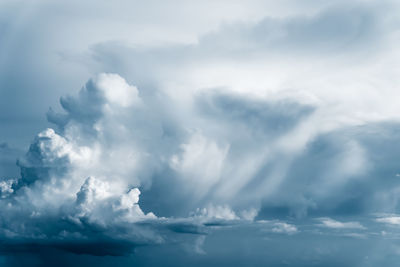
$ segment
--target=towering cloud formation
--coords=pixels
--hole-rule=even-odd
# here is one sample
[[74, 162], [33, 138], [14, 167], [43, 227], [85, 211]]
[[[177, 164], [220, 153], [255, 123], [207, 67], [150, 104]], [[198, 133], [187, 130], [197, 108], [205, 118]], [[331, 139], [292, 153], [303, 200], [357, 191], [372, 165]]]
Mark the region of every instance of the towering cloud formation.
[[[161, 238], [151, 231], [145, 231], [131, 224], [144, 220], [157, 219], [153, 213], [144, 213], [138, 205], [140, 192], [135, 186], [140, 184], [134, 172], [139, 154], [134, 147], [124, 146], [122, 139], [115, 143], [116, 139], [111, 136], [114, 132], [123, 136], [124, 125], [114, 119], [130, 109], [140, 104], [137, 88], [128, 85], [119, 75], [101, 74], [89, 81], [81, 90], [78, 97], [61, 98], [61, 103], [66, 113], [57, 114], [50, 110], [47, 117], [58, 126], [58, 133], [52, 129], [46, 129], [37, 135], [25, 156], [17, 161], [21, 171], [21, 178], [13, 180], [5, 180], [1, 182], [1, 208], [2, 212], [1, 223], [1, 236], [9, 241], [27, 243], [31, 242], [48, 245], [68, 240], [72, 243], [87, 240], [91, 243], [101, 240], [123, 240], [131, 244], [160, 242]], [[100, 251], [96, 253], [117, 253], [115, 251]], [[122, 228], [126, 230], [116, 230]]]
[[[188, 134], [188, 144], [183, 143], [175, 148], [167, 145], [165, 149], [156, 146], [163, 143], [165, 132], [153, 133], [166, 122], [159, 120], [152, 121], [147, 118], [153, 107], [146, 106], [140, 97], [136, 87], [128, 85], [124, 79], [115, 74], [100, 74], [88, 82], [80, 91], [77, 97], [69, 96], [59, 100], [65, 113], [57, 113], [50, 109], [47, 115], [50, 122], [56, 125], [56, 130], [49, 128], [39, 133], [31, 144], [27, 153], [17, 161], [22, 176], [17, 179], [3, 179], [0, 184], [1, 195], [0, 208], [2, 212], [0, 234], [6, 249], [29, 244], [60, 247], [74, 252], [100, 254], [124, 254], [136, 245], [163, 242], [165, 231], [186, 232], [205, 234], [202, 224], [245, 219], [252, 220], [256, 213], [250, 209], [239, 216], [227, 206], [213, 206], [210, 202], [207, 208], [187, 218], [176, 219], [170, 218], [159, 218], [151, 212], [144, 212], [139, 205], [140, 186], [150, 187], [154, 168], [176, 170], [176, 176], [183, 175], [174, 182], [194, 184], [187, 189], [202, 198], [219, 179], [223, 161], [230, 146], [221, 149], [214, 141], [208, 141], [198, 134]], [[198, 163], [208, 166], [205, 172], [195, 168]], [[162, 205], [164, 195], [160, 194], [159, 198], [155, 200]], [[213, 163], [218, 155], [220, 162]], [[172, 129], [176, 132], [184, 130]], [[114, 247], [114, 243], [122, 245]], [[212, 153], [206, 158], [207, 153]]]
[[[2, 251], [31, 250], [35, 247], [46, 248], [58, 248], [72, 252], [99, 255], [120, 255], [130, 253], [138, 246], [168, 242], [177, 243], [182, 242], [195, 253], [203, 254], [204, 236], [213, 229], [229, 225], [251, 225], [256, 218], [265, 233], [292, 236], [302, 232], [301, 227], [275, 219], [318, 215], [320, 222], [316, 227], [328, 231], [359, 231], [345, 233], [350, 236], [360, 236], [367, 227], [356, 221], [341, 222], [330, 218], [351, 213], [366, 214], [370, 212], [396, 212], [396, 189], [386, 191], [393, 181], [374, 186], [382, 173], [392, 178], [396, 177], [397, 168], [384, 160], [399, 154], [393, 145], [383, 153], [376, 148], [396, 141], [396, 125], [370, 125], [329, 130], [319, 126], [321, 119], [319, 106], [299, 103], [290, 98], [259, 99], [213, 90], [194, 94], [188, 104], [164, 95], [161, 91], [144, 92], [129, 84], [119, 75], [102, 73], [89, 80], [76, 96], [62, 97], [60, 102], [64, 112], [48, 111], [47, 118], [56, 126], [42, 131], [35, 137], [26, 154], [17, 161], [21, 176], [13, 179], [7, 177], [0, 179], [0, 237]], [[384, 134], [384, 139], [377, 139], [375, 133]], [[377, 219], [378, 223], [390, 220]]]
[[[130, 262], [119, 264], [141, 266], [141, 259], [151, 266], [187, 266], [204, 265], [297, 266], [392, 266], [399, 261], [399, 200], [400, 114], [398, 82], [400, 66], [398, 19], [399, 3], [393, 0], [281, 1], [238, 0], [202, 1], [148, 1], [126, 0], [48, 1], [29, 1], [1, 0], [0, 9], [0, 267], [19, 251], [55, 257], [50, 266], [58, 266], [60, 253], [70, 259], [98, 258], [86, 255], [128, 255]], [[114, 265], [123, 257], [101, 257], [102, 265]], [[188, 253], [181, 253], [176, 247], [184, 248]], [[43, 118], [49, 104], [47, 121]], [[22, 266], [35, 265], [25, 261]]]

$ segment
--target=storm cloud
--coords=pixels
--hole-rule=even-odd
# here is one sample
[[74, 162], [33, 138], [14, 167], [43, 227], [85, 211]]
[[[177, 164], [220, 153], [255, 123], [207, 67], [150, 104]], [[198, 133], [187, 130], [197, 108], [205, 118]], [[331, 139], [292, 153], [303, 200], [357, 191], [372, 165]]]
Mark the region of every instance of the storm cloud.
[[84, 3], [78, 1], [23, 3], [19, 1], [2, 1], [0, 8], [0, 265], [13, 266], [129, 265], [146, 266], [288, 266], [393, 266], [399, 259], [399, 141], [398, 69], [398, 4], [394, 1], [295, 1], [205, 1], [188, 3], [184, 1], [119, 1], [112, 3], [91, 0]]

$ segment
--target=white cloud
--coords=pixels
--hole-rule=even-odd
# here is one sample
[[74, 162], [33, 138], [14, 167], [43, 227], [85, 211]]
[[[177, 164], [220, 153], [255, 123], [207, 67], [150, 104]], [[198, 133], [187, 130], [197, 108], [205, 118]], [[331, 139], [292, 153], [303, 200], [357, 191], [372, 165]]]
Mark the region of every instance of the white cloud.
[[12, 184], [16, 181], [12, 179], [8, 179], [10, 180], [6, 180], [0, 181], [0, 197], [2, 198], [6, 198], [8, 195], [13, 193], [15, 191], [12, 188]]
[[300, 232], [296, 225], [282, 221], [279, 221], [259, 220], [255, 222], [257, 223], [261, 226], [261, 230], [264, 232], [271, 233], [284, 234], [291, 235]]
[[319, 218], [320, 223], [321, 222], [320, 226], [336, 229], [366, 229], [363, 225], [358, 222], [351, 221], [349, 222], [342, 222], [326, 217], [322, 218]]
[[391, 225], [400, 225], [400, 216], [390, 216], [386, 217], [378, 218], [375, 220], [378, 222], [385, 223]]
[[203, 197], [221, 178], [225, 159], [229, 151], [229, 145], [218, 145], [214, 140], [209, 140], [204, 136], [199, 133], [193, 133], [188, 142], [180, 145], [181, 153], [173, 155], [170, 160], [172, 168], [176, 170], [181, 176], [183, 180], [183, 186], [188, 185], [196, 188], [193, 193], [199, 197]]
[[271, 231], [274, 233], [278, 233], [293, 234], [298, 232], [298, 230], [296, 226], [283, 222], [276, 222], [278, 223], [274, 223], [274, 225]]
[[114, 74], [100, 73], [93, 81], [98, 89], [104, 92], [106, 99], [112, 104], [114, 103], [123, 107], [127, 107], [140, 101], [138, 94], [138, 89], [134, 86], [130, 86], [120, 75]]
[[[134, 224], [140, 221], [158, 219], [153, 213], [144, 213], [138, 204], [140, 192], [136, 186], [140, 184], [135, 176], [137, 169], [134, 161], [145, 152], [119, 138], [124, 135], [128, 140], [131, 136], [124, 128], [125, 122], [117, 119], [130, 108], [136, 108], [136, 104], [140, 102], [137, 89], [127, 84], [123, 78], [114, 74], [100, 74], [86, 84], [77, 97], [69, 96], [60, 100], [66, 113], [49, 112], [49, 118], [59, 127], [58, 132], [50, 128], [38, 133], [25, 156], [17, 161], [22, 173], [20, 179], [1, 181], [1, 208], [4, 212], [1, 221], [5, 231], [19, 237], [21, 240], [32, 239], [36, 242], [45, 238], [50, 242], [55, 238], [71, 238], [78, 242], [92, 237], [89, 229], [98, 225], [113, 233], [120, 227], [130, 227], [137, 228], [137, 232], [122, 237], [118, 234], [112, 238], [123, 239], [132, 244], [139, 242], [149, 243], [160, 242], [161, 238], [153, 229], [148, 230]], [[48, 228], [43, 225], [53, 220], [52, 226]], [[98, 233], [96, 238], [104, 238], [104, 233]], [[59, 237], [53, 236], [59, 232]], [[19, 220], [13, 220], [17, 216]], [[36, 231], [37, 226], [40, 230]]]
[[77, 213], [74, 217], [79, 220], [88, 219], [89, 221], [102, 224], [106, 226], [114, 222], [128, 222], [133, 223], [141, 220], [150, 219], [156, 219], [156, 217], [153, 213], [144, 214], [138, 204], [139, 200], [140, 191], [136, 188], [131, 189], [126, 193], [119, 195], [110, 190], [109, 182], [105, 181], [100, 181], [92, 177], [88, 177], [85, 181], [78, 193], [76, 199], [76, 205]]
[[230, 210], [232, 209], [226, 205], [218, 205], [216, 206], [212, 205], [208, 205], [208, 207], [200, 209], [197, 209], [195, 214], [193, 215], [196, 217], [203, 218], [207, 220], [238, 220], [239, 218], [234, 211]]

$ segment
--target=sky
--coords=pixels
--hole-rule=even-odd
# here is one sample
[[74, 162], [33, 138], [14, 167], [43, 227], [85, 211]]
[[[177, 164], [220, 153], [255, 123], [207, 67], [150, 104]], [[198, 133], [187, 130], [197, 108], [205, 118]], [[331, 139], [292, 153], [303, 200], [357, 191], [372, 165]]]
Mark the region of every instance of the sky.
[[398, 1], [348, 0], [327, 1], [317, 0], [184, 1], [180, 0], [155, 1], [99, 0], [76, 1], [22, 0], [0, 0], [0, 266], [353, 266], [396, 266], [400, 259], [400, 112], [398, 82], [400, 67], [400, 7]]

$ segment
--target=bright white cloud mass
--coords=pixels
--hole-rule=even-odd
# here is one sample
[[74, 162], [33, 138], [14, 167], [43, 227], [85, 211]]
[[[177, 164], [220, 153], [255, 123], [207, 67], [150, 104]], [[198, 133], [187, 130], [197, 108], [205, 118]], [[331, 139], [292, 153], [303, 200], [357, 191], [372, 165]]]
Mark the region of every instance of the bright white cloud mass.
[[113, 1], [0, 1], [0, 266], [367, 266], [395, 266], [400, 259], [399, 197], [400, 113], [398, 81], [400, 67], [399, 40], [399, 4], [395, 1], [278, 1]]

